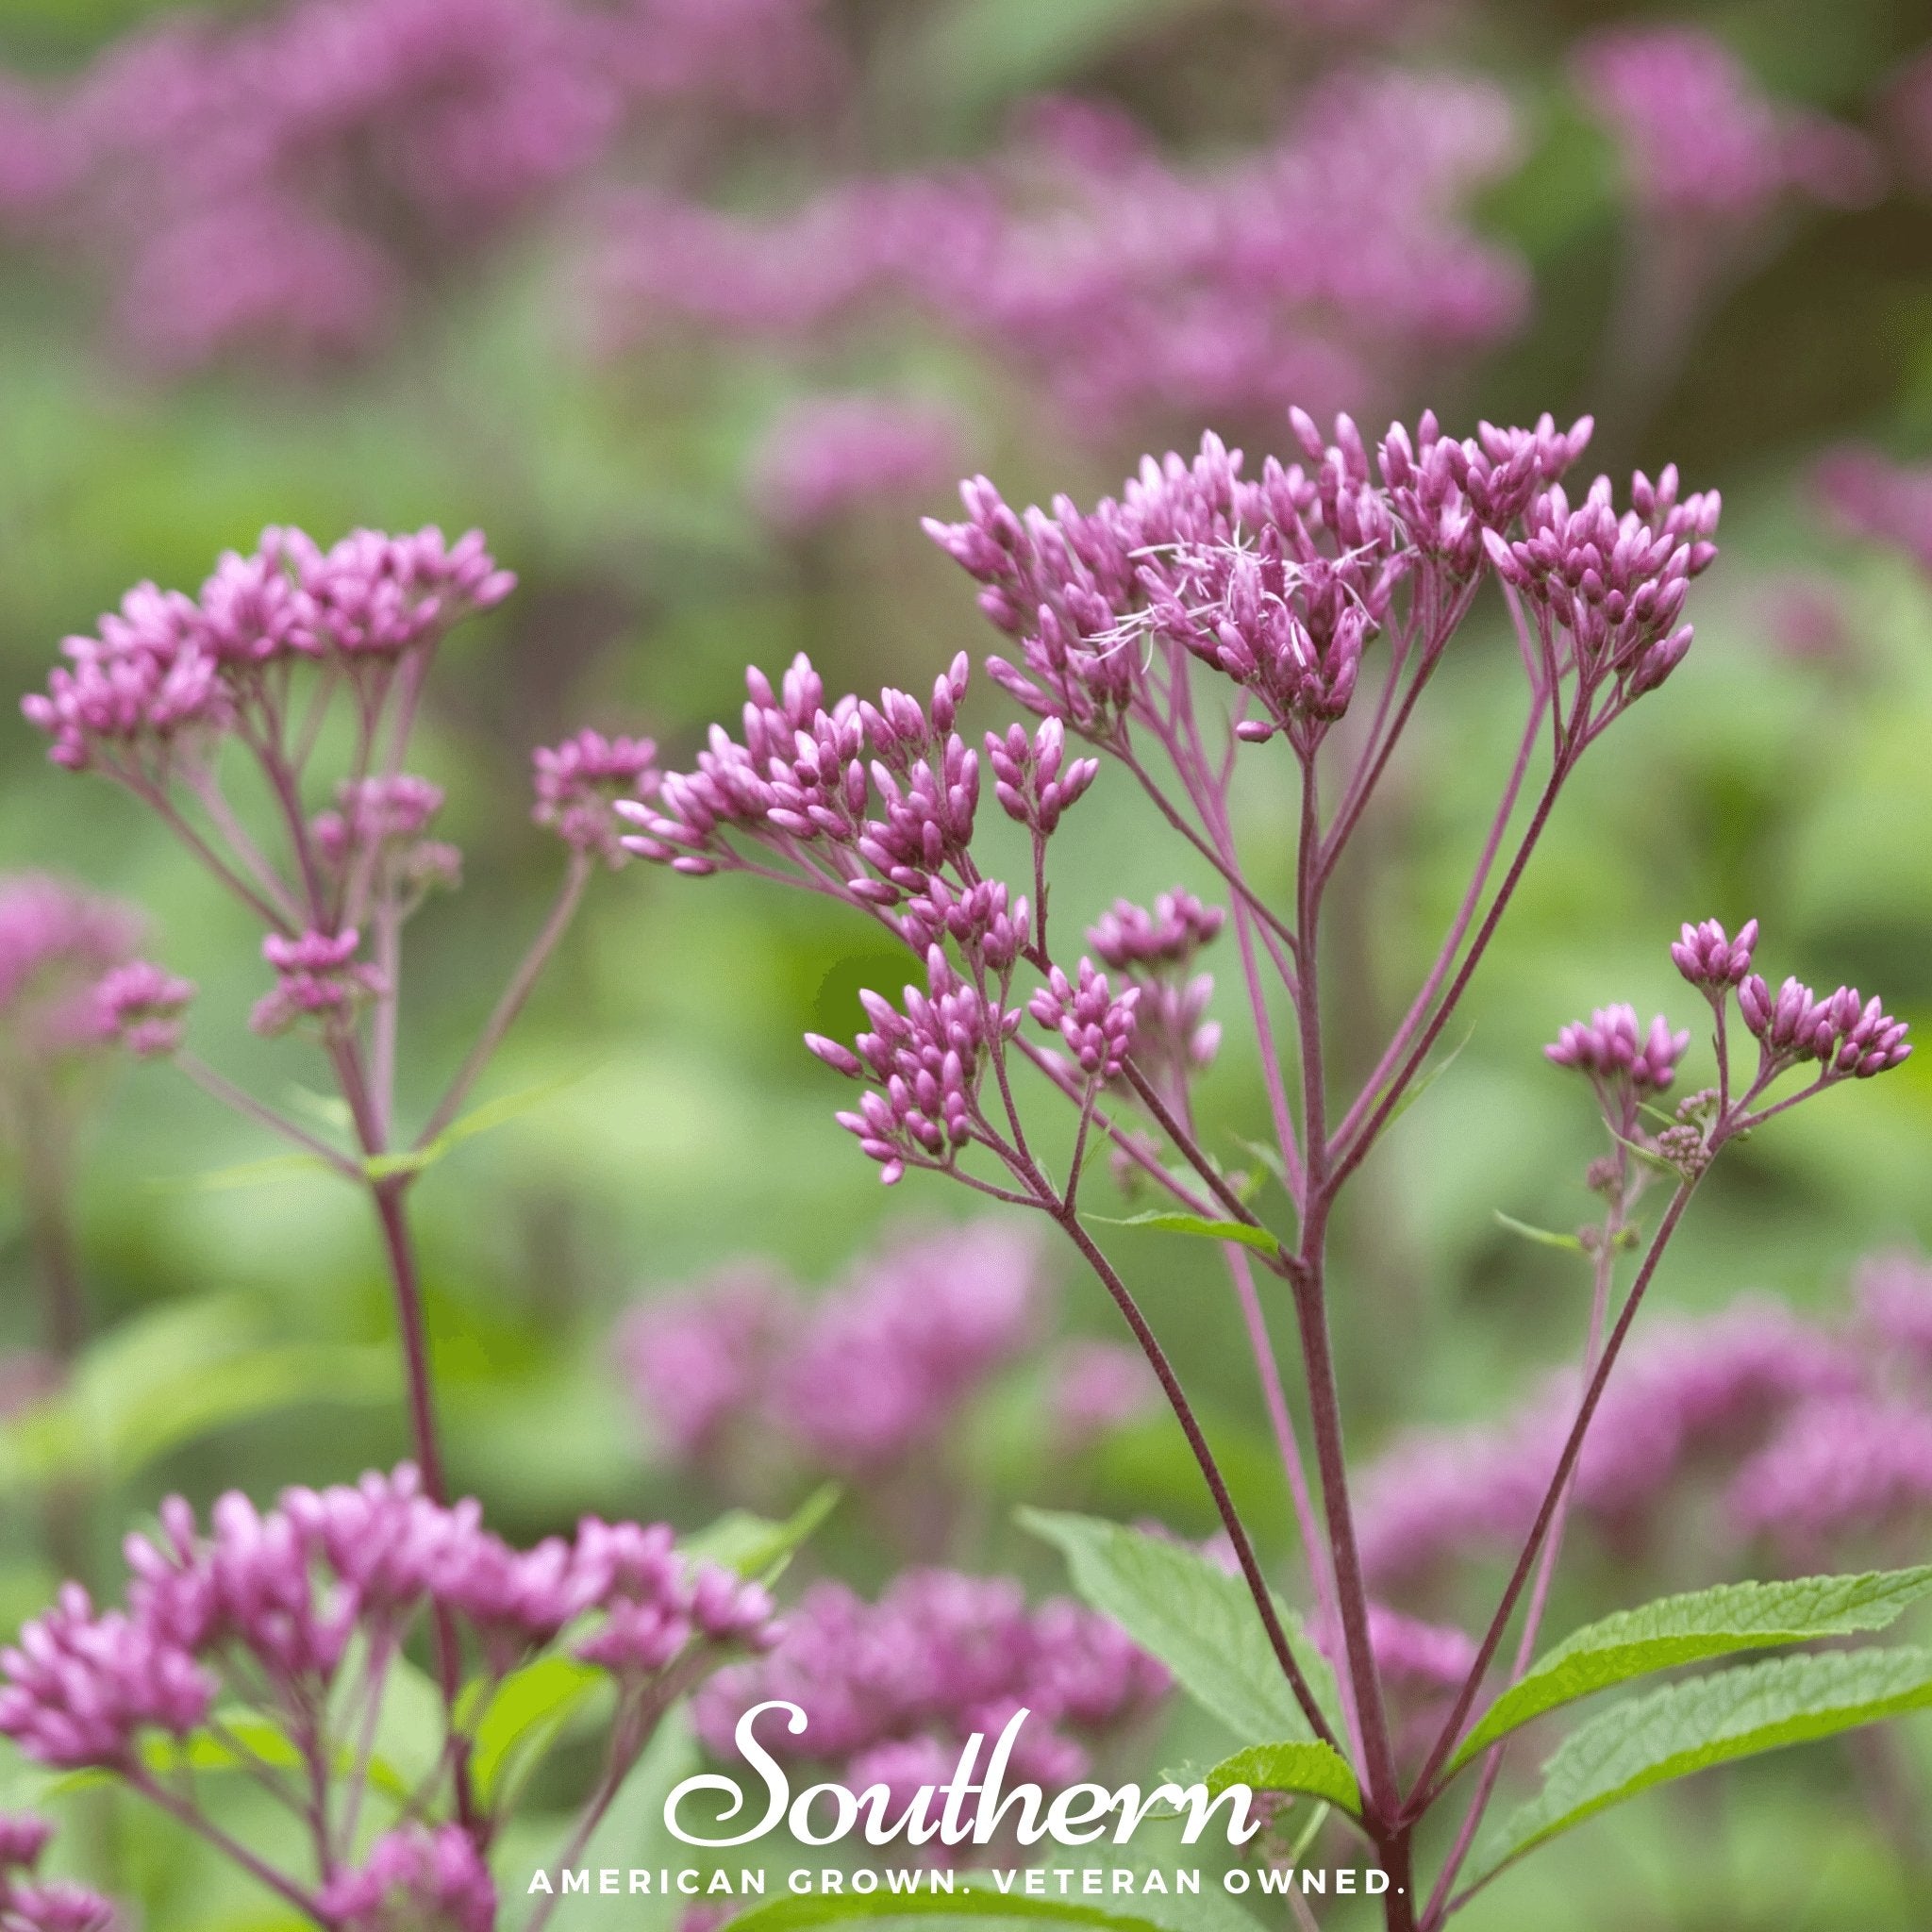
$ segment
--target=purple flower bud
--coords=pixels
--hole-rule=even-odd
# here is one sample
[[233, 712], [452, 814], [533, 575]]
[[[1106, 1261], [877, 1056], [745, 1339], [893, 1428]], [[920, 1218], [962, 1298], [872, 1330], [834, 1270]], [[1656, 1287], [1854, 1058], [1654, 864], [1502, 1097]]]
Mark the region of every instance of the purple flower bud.
[[178, 1050], [186, 1029], [183, 1016], [196, 991], [193, 983], [169, 974], [150, 961], [134, 961], [108, 972], [92, 991], [94, 1021], [99, 1036], [142, 1058], [164, 1057]]
[[538, 748], [533, 754], [535, 798], [532, 820], [555, 832], [576, 853], [594, 853], [612, 868], [622, 864], [629, 842], [621, 836], [617, 810], [620, 801], [632, 805], [655, 795], [658, 788], [655, 743], [647, 739], [609, 738], [587, 728], [554, 748]]
[[1551, 1063], [1589, 1074], [1601, 1087], [1642, 1093], [1661, 1091], [1671, 1085], [1677, 1064], [1690, 1043], [1689, 1031], [1673, 1031], [1664, 1016], [1656, 1016], [1647, 1033], [1641, 1033], [1634, 1008], [1622, 1004], [1594, 1012], [1590, 1022], [1565, 1024], [1557, 1041], [1544, 1050]]
[[1151, 912], [1122, 898], [1088, 931], [1087, 940], [1107, 965], [1122, 972], [1183, 971], [1196, 953], [1218, 935], [1226, 918], [1223, 908], [1206, 906], [1191, 893], [1178, 890], [1158, 896]]
[[316, 1021], [326, 1030], [346, 1024], [365, 1000], [382, 995], [387, 990], [386, 978], [373, 963], [355, 960], [361, 935], [350, 926], [333, 934], [312, 929], [291, 939], [271, 933], [262, 942], [263, 957], [276, 972], [276, 986], [253, 1008], [249, 1023], [252, 1030], [268, 1037], [278, 1034], [304, 1021]]
[[1028, 1008], [1037, 1022], [1049, 1029], [1058, 1029], [1078, 1065], [1090, 1076], [1105, 1081], [1117, 1077], [1132, 1046], [1135, 1033], [1135, 1009], [1141, 998], [1141, 988], [1131, 986], [1116, 996], [1111, 992], [1107, 977], [1084, 957], [1079, 964], [1077, 984], [1070, 982], [1058, 966], [1051, 969], [1048, 984], [1034, 994]]
[[433, 1827], [409, 1824], [376, 1840], [361, 1867], [339, 1874], [325, 1889], [319, 1903], [329, 1923], [344, 1932], [389, 1932], [398, 1926], [434, 1926], [440, 1932], [494, 1932], [498, 1895], [486, 1865], [468, 1832], [456, 1824]]
[[1708, 992], [1740, 986], [1749, 972], [1752, 952], [1758, 935], [1758, 922], [1752, 918], [1740, 930], [1735, 940], [1728, 938], [1721, 923], [1709, 919], [1695, 926], [1687, 923], [1682, 927], [1680, 941], [1671, 945], [1671, 957], [1685, 978], [1691, 984]]

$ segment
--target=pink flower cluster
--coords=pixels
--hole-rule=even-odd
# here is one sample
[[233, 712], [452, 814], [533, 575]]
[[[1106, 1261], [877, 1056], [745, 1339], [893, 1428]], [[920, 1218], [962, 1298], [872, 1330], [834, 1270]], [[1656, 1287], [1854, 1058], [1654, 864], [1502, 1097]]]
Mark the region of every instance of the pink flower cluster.
[[557, 747], [540, 748], [533, 753], [536, 823], [555, 832], [574, 853], [593, 855], [613, 869], [625, 861], [621, 826], [615, 811], [616, 801], [648, 799], [657, 790], [656, 745], [652, 740], [608, 736], [588, 727]]
[[343, 1932], [408, 1932], [418, 1926], [435, 1927], [437, 1932], [496, 1932], [497, 1893], [488, 1867], [468, 1832], [454, 1824], [436, 1828], [410, 1824], [378, 1838], [361, 1867], [341, 1874], [324, 1889], [319, 1902], [330, 1924]]
[[[1700, 1489], [1716, 1489], [1721, 1522], [1736, 1544], [1767, 1538], [1791, 1566], [1857, 1562], [1871, 1536], [1902, 1532], [1932, 1516], [1932, 1267], [1907, 1256], [1886, 1256], [1860, 1269], [1856, 1319], [1840, 1324], [1805, 1320], [1770, 1298], [1746, 1297], [1717, 1316], [1660, 1323], [1630, 1346], [1607, 1392], [1577, 1468], [1574, 1513], [1626, 1558], [1663, 1545], [1666, 1523]], [[1374, 1589], [1429, 1593], [1465, 1563], [1515, 1547], [1529, 1526], [1574, 1411], [1575, 1377], [1555, 1377], [1501, 1424], [1407, 1438], [1364, 1473], [1359, 1516], [1364, 1561]]]
[[1524, 310], [1527, 280], [1518, 259], [1475, 237], [1460, 212], [1473, 192], [1513, 164], [1519, 144], [1507, 102], [1491, 86], [1455, 75], [1347, 71], [1321, 82], [1281, 140], [1233, 164], [1197, 173], [1174, 169], [1124, 116], [1073, 102], [1038, 103], [1016, 158], [946, 174], [843, 181], [789, 216], [752, 222], [659, 194], [624, 204], [603, 272], [613, 315], [639, 326], [667, 316], [768, 336], [821, 335], [871, 306], [908, 301], [1040, 378], [1083, 430], [1104, 429], [1135, 413], [1277, 409], [1298, 395], [1335, 403], [1406, 374], [1420, 358], [1482, 347], [1510, 331]]
[[773, 1274], [740, 1269], [691, 1293], [649, 1300], [628, 1319], [621, 1347], [646, 1425], [668, 1452], [687, 1461], [714, 1457], [729, 1433], [765, 1427], [817, 1464], [850, 1473], [876, 1473], [934, 1443], [991, 1374], [1016, 1357], [1036, 1331], [1047, 1288], [1036, 1241], [1006, 1224], [988, 1222], [897, 1241], [859, 1268], [847, 1284], [808, 1304]]
[[799, 534], [825, 525], [850, 509], [868, 504], [894, 506], [933, 490], [956, 474], [958, 425], [948, 412], [935, 406], [874, 393], [811, 395], [791, 402], [770, 425], [751, 461], [751, 496], [755, 504], [776, 527]]
[[625, 0], [608, 8], [576, 0], [287, 0], [278, 9], [231, 25], [178, 15], [122, 39], [75, 80], [31, 94], [10, 86], [0, 99], [0, 205], [107, 264], [117, 279], [121, 333], [151, 361], [175, 369], [248, 346], [314, 354], [359, 350], [386, 328], [411, 279], [424, 279], [453, 248], [474, 243], [599, 163], [632, 120], [687, 104], [761, 115], [791, 112], [820, 94], [838, 65], [808, 0]]
[[24, 715], [52, 740], [50, 758], [74, 770], [98, 766], [130, 780], [160, 781], [178, 754], [246, 721], [275, 700], [265, 682], [270, 669], [296, 660], [329, 660], [369, 698], [385, 690], [405, 657], [431, 648], [444, 631], [469, 614], [502, 602], [515, 585], [514, 575], [496, 566], [475, 530], [452, 544], [434, 526], [398, 537], [358, 529], [325, 552], [300, 531], [270, 527], [251, 554], [225, 553], [195, 599], [145, 583], [127, 593], [119, 611], [102, 617], [98, 636], [68, 638], [61, 646], [70, 665], [53, 671], [47, 691], [23, 700]]
[[113, 1030], [95, 991], [105, 976], [124, 970], [143, 924], [134, 908], [89, 892], [45, 874], [25, 874], [0, 880], [0, 1025], [4, 1025], [10, 1052], [39, 1060], [84, 1048]]
[[808, 1729], [795, 1740], [780, 1723], [768, 1723], [759, 1740], [774, 1755], [839, 1767], [833, 1774], [855, 1790], [883, 1783], [898, 1804], [923, 1784], [942, 1785], [951, 1777], [962, 1746], [976, 1732], [990, 1742], [1023, 1707], [1032, 1714], [1018, 1735], [1010, 1775], [1052, 1788], [1068, 1785], [1086, 1774], [1093, 1744], [1147, 1713], [1168, 1687], [1166, 1672], [1107, 1619], [1062, 1599], [1029, 1607], [1017, 1582], [940, 1570], [913, 1570], [901, 1574], [872, 1604], [832, 1581], [812, 1586], [788, 1618], [785, 1635], [766, 1657], [719, 1672], [693, 1703], [698, 1734], [714, 1755], [730, 1760], [736, 1725], [745, 1710], [766, 1700], [790, 1700], [807, 1712]]
[[1633, 191], [1643, 207], [1658, 215], [1741, 222], [1763, 214], [1788, 194], [1833, 208], [1860, 207], [1877, 198], [1885, 180], [1875, 149], [1862, 134], [1824, 117], [1786, 108], [1768, 99], [1743, 66], [1720, 41], [1696, 26], [1670, 25], [1608, 28], [1584, 41], [1573, 61], [1582, 95], [1617, 138]]
[[122, 1922], [111, 1902], [84, 1887], [65, 1881], [45, 1881], [35, 1877], [35, 1871], [56, 1831], [50, 1821], [30, 1813], [0, 1813], [0, 1924], [8, 1932], [112, 1932]]
[[1932, 464], [1912, 466], [1894, 463], [1874, 450], [1854, 446], [1838, 449], [1820, 461], [1815, 475], [1819, 492], [1839, 522], [1856, 535], [1895, 547], [1927, 575], [1932, 575]]
[[62, 1768], [94, 1766], [138, 1775], [142, 1736], [156, 1730], [182, 1739], [204, 1724], [229, 1673], [256, 1674], [300, 1737], [323, 1703], [358, 1630], [380, 1649], [395, 1644], [419, 1614], [449, 1618], [470, 1637], [481, 1669], [493, 1679], [572, 1630], [574, 1654], [633, 1684], [658, 1674], [694, 1643], [770, 1641], [774, 1626], [764, 1592], [713, 1569], [688, 1574], [667, 1528], [585, 1519], [572, 1541], [555, 1538], [521, 1552], [484, 1529], [475, 1502], [444, 1508], [426, 1498], [410, 1466], [322, 1491], [291, 1490], [266, 1513], [234, 1491], [217, 1501], [205, 1532], [182, 1498], [162, 1505], [158, 1535], [129, 1537], [125, 1550], [132, 1576], [125, 1608], [98, 1612], [75, 1584], [0, 1657], [0, 1730], [36, 1761]]

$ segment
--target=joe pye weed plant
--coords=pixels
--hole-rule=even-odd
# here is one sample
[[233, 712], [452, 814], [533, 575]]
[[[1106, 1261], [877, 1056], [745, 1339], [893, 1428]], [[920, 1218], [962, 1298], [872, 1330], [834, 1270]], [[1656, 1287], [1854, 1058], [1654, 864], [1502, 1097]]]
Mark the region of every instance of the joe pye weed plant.
[[[573, 1536], [514, 1548], [447, 1494], [408, 1191], [443, 1150], [502, 1114], [463, 1105], [562, 936], [598, 863], [622, 863], [610, 801], [655, 784], [652, 745], [587, 731], [535, 757], [535, 816], [568, 850], [556, 905], [425, 1122], [412, 1132], [396, 1114], [404, 927], [432, 889], [457, 884], [460, 855], [427, 835], [441, 791], [406, 768], [423, 688], [446, 630], [512, 590], [477, 535], [355, 533], [325, 551], [296, 530], [270, 529], [251, 555], [227, 554], [196, 597], [140, 586], [23, 706], [59, 765], [109, 776], [156, 815], [259, 922], [270, 983], [249, 1019], [260, 1035], [305, 1035], [335, 1083], [341, 1133], [304, 1124], [199, 1059], [184, 1040], [193, 987], [151, 961], [118, 957], [74, 1011], [71, 1030], [165, 1061], [367, 1197], [391, 1276], [414, 1459], [352, 1485], [290, 1489], [267, 1510], [234, 1491], [216, 1501], [204, 1526], [186, 1499], [168, 1500], [152, 1533], [128, 1537], [125, 1607], [100, 1610], [76, 1582], [0, 1657], [0, 1732], [61, 1778], [111, 1779], [193, 1831], [302, 1920], [340, 1932], [490, 1931], [499, 1923], [491, 1855], [537, 1760], [568, 1720], [601, 1719], [605, 1753], [559, 1853], [578, 1858], [669, 1708], [724, 1660], [768, 1646], [776, 1634], [769, 1597], [748, 1573], [782, 1562], [789, 1533], [742, 1519], [708, 1559], [660, 1525], [585, 1518]], [[0, 1924], [9, 1932], [98, 1932], [117, 1920], [106, 1899], [33, 1876], [51, 1827], [23, 1814], [0, 1819]], [[238, 1837], [218, 1795], [230, 1778], [256, 1786], [278, 1828]], [[526, 1924], [541, 1927], [555, 1903], [536, 1900]]]
[[[1577, 1461], [1664, 1257], [1706, 1174], [1730, 1142], [1836, 1087], [1879, 1074], [1907, 1056], [1904, 1026], [1855, 990], [1772, 984], [1756, 970], [1757, 924], [1686, 924], [1671, 954], [1708, 1012], [1714, 1068], [1702, 1087], [1669, 1109], [1691, 1034], [1615, 1006], [1563, 1030], [1549, 1058], [1588, 1077], [1609, 1136], [1590, 1181], [1604, 1202], [1574, 1411], [1493, 1614], [1419, 1745], [1392, 1721], [1387, 1678], [1414, 1628], [1370, 1599], [1359, 1553], [1330, 1336], [1330, 1236], [1339, 1202], [1401, 1108], [1440, 1068], [1439, 1043], [1489, 949], [1569, 779], [1603, 733], [1666, 681], [1691, 645], [1688, 592], [1715, 558], [1719, 498], [1638, 474], [1620, 510], [1609, 479], [1566, 489], [1591, 423], [1446, 436], [1431, 415], [1369, 447], [1346, 417], [1327, 440], [1297, 410], [1298, 454], [1253, 473], [1210, 435], [1194, 458], [1148, 459], [1115, 501], [1014, 512], [983, 477], [964, 486], [965, 520], [928, 530], [979, 584], [981, 610], [1011, 642], [986, 672], [1031, 719], [971, 745], [956, 725], [970, 670], [961, 653], [921, 702], [901, 691], [832, 700], [802, 657], [775, 685], [754, 669], [738, 737], [716, 725], [693, 771], [666, 774], [653, 798], [618, 803], [632, 852], [691, 876], [741, 870], [836, 899], [908, 947], [920, 983], [862, 998], [868, 1026], [849, 1042], [809, 1035], [809, 1049], [859, 1091], [840, 1120], [891, 1184], [927, 1172], [1054, 1224], [1108, 1292], [1161, 1384], [1232, 1544], [1240, 1579], [1182, 1546], [1086, 1518], [1034, 1515], [1031, 1525], [1063, 1549], [1076, 1581], [1244, 1744], [1210, 1779], [1319, 1799], [1345, 1815], [1387, 1874], [1390, 1932], [1431, 1932], [1516, 1858], [1603, 1808], [1696, 1769], [1932, 1705], [1932, 1652], [1865, 1647], [1805, 1653], [1643, 1688], [1574, 1724], [1546, 1761], [1540, 1789], [1498, 1827], [1486, 1815], [1507, 1753], [1530, 1721], [1668, 1668], [1882, 1626], [1932, 1583], [1932, 1571], [1738, 1586], [1634, 1607], [1539, 1650]], [[1324, 927], [1331, 893], [1435, 672], [1486, 591], [1506, 604], [1523, 660], [1523, 730], [1441, 949], [1358, 1090], [1331, 1076], [1334, 993]], [[1311, 1598], [1307, 1626], [1274, 1592], [1188, 1394], [1109, 1249], [1092, 1174], [1100, 1155], [1156, 1205], [1132, 1220], [1219, 1245], [1244, 1318], [1295, 1513]], [[1076, 946], [1048, 922], [1055, 832], [1104, 771], [1142, 790], [1177, 841], [1220, 876], [1224, 909], [1177, 891], [1147, 908], [1123, 903]], [[1196, 1130], [1192, 1088], [1218, 1045], [1196, 955], [1229, 927], [1274, 1130], [1265, 1160], [1288, 1209], [1279, 1226], [1256, 1205], [1272, 1199]], [[1281, 890], [1248, 867], [1236, 833], [1238, 783], [1254, 759], [1285, 762], [1299, 787], [1292, 879]], [[1031, 848], [1024, 877], [1000, 877], [984, 834], [983, 780]], [[1286, 1304], [1299, 1342], [1292, 1378], [1271, 1341], [1270, 1314]]]

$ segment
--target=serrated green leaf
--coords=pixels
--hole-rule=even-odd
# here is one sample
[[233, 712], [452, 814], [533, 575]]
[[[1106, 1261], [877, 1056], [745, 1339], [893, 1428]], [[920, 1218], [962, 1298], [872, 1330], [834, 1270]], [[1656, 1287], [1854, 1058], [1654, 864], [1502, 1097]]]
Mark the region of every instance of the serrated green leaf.
[[1496, 1208], [1492, 1213], [1497, 1224], [1506, 1229], [1530, 1241], [1580, 1255], [1587, 1252], [1580, 1239], [1573, 1234], [1563, 1234], [1541, 1228], [1523, 1222]]
[[769, 1585], [777, 1579], [792, 1557], [827, 1519], [841, 1498], [838, 1485], [822, 1485], [790, 1518], [778, 1523], [741, 1509], [729, 1510], [704, 1528], [680, 1541], [679, 1549], [685, 1557], [720, 1565]]
[[[1245, 1742], [1283, 1738], [1312, 1741], [1312, 1732], [1280, 1667], [1246, 1584], [1186, 1546], [1099, 1519], [1027, 1508], [1018, 1512], [1021, 1524], [1062, 1550], [1079, 1593], [1166, 1665], [1188, 1693]], [[1333, 1672], [1301, 1631], [1300, 1620], [1276, 1597], [1275, 1608], [1317, 1701], [1338, 1736], [1342, 1729]]]
[[1503, 1736], [1554, 1708], [1651, 1673], [1746, 1651], [1887, 1627], [1913, 1603], [1932, 1591], [1932, 1565], [1899, 1571], [1727, 1585], [1655, 1601], [1582, 1627], [1536, 1662], [1525, 1675], [1493, 1704], [1448, 1763], [1452, 1774]]
[[1232, 1241], [1262, 1252], [1274, 1253], [1281, 1247], [1278, 1239], [1265, 1228], [1234, 1220], [1216, 1220], [1174, 1210], [1150, 1210], [1127, 1217], [1088, 1216], [1091, 1221], [1124, 1227], [1143, 1227], [1219, 1241]]
[[1250, 1746], [1216, 1764], [1204, 1778], [1210, 1795], [1217, 1796], [1235, 1785], [1245, 1785], [1257, 1791], [1287, 1791], [1319, 1798], [1358, 1818], [1362, 1806], [1357, 1780], [1344, 1758], [1325, 1743], [1307, 1741], [1289, 1741]]
[[1932, 1705], [1932, 1649], [1866, 1649], [1774, 1659], [1672, 1685], [1617, 1706], [1581, 1726], [1559, 1747], [1544, 1768], [1544, 1788], [1508, 1821], [1485, 1857], [1472, 1887], [1485, 1884], [1533, 1847], [1647, 1790], [1721, 1763], [1828, 1737]]
[[478, 1797], [486, 1807], [507, 1808], [514, 1793], [597, 1689], [609, 1680], [602, 1671], [569, 1657], [547, 1657], [508, 1674], [489, 1698], [473, 1731], [471, 1768]]

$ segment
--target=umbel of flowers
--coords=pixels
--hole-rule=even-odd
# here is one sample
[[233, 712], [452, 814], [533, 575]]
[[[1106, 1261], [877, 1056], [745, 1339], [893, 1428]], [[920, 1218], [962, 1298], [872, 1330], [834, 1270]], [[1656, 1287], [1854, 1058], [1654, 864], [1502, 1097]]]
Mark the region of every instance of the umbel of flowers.
[[[305, 1918], [334, 1932], [379, 1932], [419, 1924], [492, 1932], [497, 1900], [486, 1859], [502, 1817], [464, 1772], [476, 1733], [511, 1674], [548, 1655], [573, 1658], [608, 1679], [614, 1699], [603, 1767], [562, 1857], [578, 1855], [666, 1709], [725, 1658], [775, 1641], [771, 1602], [758, 1586], [680, 1556], [669, 1527], [584, 1519], [575, 1534], [519, 1550], [486, 1529], [474, 1501], [445, 1507], [427, 1496], [412, 1466], [319, 1491], [293, 1488], [265, 1511], [236, 1491], [219, 1498], [205, 1527], [181, 1497], [162, 1504], [158, 1533], [128, 1538], [129, 1585], [124, 1606], [100, 1611], [75, 1584], [0, 1657], [0, 1731], [43, 1766], [103, 1771], [209, 1841]], [[463, 1694], [447, 1707], [441, 1745], [409, 1785], [376, 1754], [382, 1711], [429, 1630], [459, 1659]], [[279, 1864], [231, 1836], [210, 1809], [193, 1766], [234, 1762], [302, 1822], [306, 1869]], [[0, 1924], [78, 1931], [105, 1919], [36, 1917], [0, 1902]]]
[[[1370, 1600], [1358, 1541], [1328, 1330], [1328, 1230], [1338, 1199], [1413, 1087], [1486, 953], [1570, 775], [1609, 726], [1668, 680], [1691, 645], [1689, 591], [1716, 558], [1717, 493], [1686, 491], [1674, 468], [1633, 477], [1624, 508], [1607, 476], [1575, 489], [1563, 480], [1589, 442], [1589, 421], [1447, 436], [1433, 416], [1391, 427], [1374, 451], [1345, 416], [1328, 438], [1295, 411], [1296, 454], [1254, 472], [1210, 434], [1193, 458], [1148, 458], [1116, 499], [1015, 512], [984, 477], [964, 485], [965, 520], [928, 530], [979, 585], [979, 607], [1007, 641], [986, 673], [1032, 719], [969, 742], [958, 724], [971, 668], [963, 653], [918, 697], [833, 698], [802, 657], [775, 684], [754, 669], [738, 735], [715, 725], [692, 770], [666, 774], [653, 798], [619, 803], [631, 852], [690, 876], [742, 869], [836, 899], [906, 945], [917, 971], [900, 997], [864, 993], [864, 1031], [807, 1044], [858, 1091], [840, 1120], [890, 1184], [925, 1171], [1048, 1219], [1070, 1239], [1119, 1307], [1187, 1435], [1308, 1738], [1344, 1758], [1360, 1790], [1359, 1824], [1391, 1880], [1384, 1905], [1391, 1932], [1433, 1928], [1448, 1917], [1502, 1755], [1491, 1747], [1460, 1832], [1431, 1886], [1417, 1883], [1417, 1831], [1463, 1765], [1451, 1758], [1479, 1703], [1529, 1665], [1576, 1461], [1664, 1251], [1702, 1177], [1729, 1141], [1835, 1086], [1884, 1072], [1907, 1055], [1904, 1026], [1850, 990], [1772, 989], [1750, 970], [1755, 930], [1685, 929], [1677, 963], [1711, 1008], [1717, 1078], [1653, 1136], [1641, 1110], [1674, 1078], [1690, 1037], [1613, 1008], [1565, 1034], [1552, 1056], [1591, 1076], [1621, 1149], [1582, 1381], [1490, 1628], [1457, 1657], [1420, 1761], [1401, 1762], [1383, 1676], [1390, 1621]], [[1351, 1092], [1330, 1078], [1324, 901], [1428, 684], [1489, 586], [1509, 613], [1524, 671], [1522, 736], [1441, 946], [1366, 1078]], [[1218, 1241], [1253, 1343], [1304, 1547], [1316, 1628], [1340, 1658], [1338, 1697], [1325, 1708], [1185, 1391], [1090, 1211], [1091, 1154], [1102, 1142], [1119, 1172], [1167, 1196], [1170, 1223]], [[1117, 910], [1077, 947], [1049, 919], [1051, 846], [1060, 824], [1108, 768], [1143, 791], [1177, 839], [1225, 888], [1224, 915], [1182, 899]], [[1229, 925], [1270, 1116], [1289, 1229], [1273, 1226], [1195, 1127], [1191, 1086], [1216, 1046], [1193, 958]], [[1238, 780], [1253, 759], [1285, 761], [1300, 791], [1292, 887], [1279, 904], [1248, 873], [1240, 840]], [[1300, 1402], [1317, 1467], [1310, 1482], [1267, 1325], [1263, 1288], [1291, 1307], [1306, 1377]], [[1672, 1187], [1611, 1325], [1602, 1319], [1639, 1202], [1632, 1152]], [[1022, 828], [1029, 860], [1010, 876], [984, 839], [986, 770], [998, 811]], [[1524, 1620], [1513, 1668], [1497, 1660], [1520, 1607]], [[1733, 1067], [1735, 1044], [1755, 1043], [1756, 1066]]]

